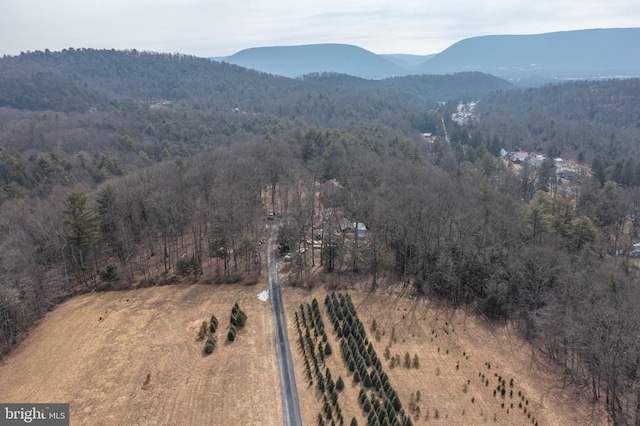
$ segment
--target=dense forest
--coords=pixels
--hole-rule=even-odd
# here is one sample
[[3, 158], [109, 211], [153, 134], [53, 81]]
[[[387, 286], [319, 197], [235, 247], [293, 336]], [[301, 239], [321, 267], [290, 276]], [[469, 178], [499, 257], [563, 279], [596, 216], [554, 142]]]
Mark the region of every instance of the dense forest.
[[[504, 81], [480, 73], [410, 77], [376, 81], [331, 74], [311, 75], [293, 81], [184, 55], [164, 55], [132, 51], [68, 50], [61, 52], [35, 52], [0, 59], [0, 353], [7, 353], [45, 312], [69, 296], [80, 292], [168, 284], [178, 276], [209, 277], [211, 282], [252, 282], [260, 278], [267, 212], [275, 213], [280, 223], [279, 242], [291, 250], [295, 285], [309, 285], [309, 267], [317, 261], [333, 280], [347, 286], [353, 277], [368, 280], [372, 289], [394, 285], [411, 297], [434, 297], [477, 312], [492, 321], [510, 321], [556, 365], [559, 372], [607, 405], [613, 424], [640, 423], [640, 362], [637, 264], [633, 257], [618, 254], [638, 239], [637, 211], [640, 206], [640, 166], [633, 159], [640, 133], [637, 101], [640, 81], [569, 82], [533, 89], [514, 89]], [[516, 167], [499, 157], [500, 149], [534, 151], [553, 157], [561, 155], [593, 168], [569, 191], [559, 191], [555, 172], [548, 167]], [[467, 126], [455, 125], [450, 116], [460, 101], [478, 100], [478, 119]], [[347, 237], [337, 231], [342, 218], [366, 224], [367, 237]], [[308, 240], [322, 233], [320, 254]], [[322, 184], [332, 179], [338, 183], [328, 192]]]

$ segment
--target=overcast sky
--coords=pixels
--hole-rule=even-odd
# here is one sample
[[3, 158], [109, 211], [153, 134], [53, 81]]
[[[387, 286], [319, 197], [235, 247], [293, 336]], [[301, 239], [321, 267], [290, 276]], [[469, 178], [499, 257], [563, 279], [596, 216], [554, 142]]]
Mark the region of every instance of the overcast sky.
[[376, 53], [398, 53], [425, 54], [438, 53], [457, 41], [473, 36], [496, 34], [534, 34], [555, 31], [595, 28], [640, 27], [640, 0], [407, 0], [400, 2], [393, 0], [71, 0], [0, 0], [0, 55], [47, 49], [54, 51], [72, 47], [131, 49], [160, 52], [178, 52], [204, 57], [227, 56], [243, 49], [252, 47], [330, 43], [343, 43], [356, 45]]

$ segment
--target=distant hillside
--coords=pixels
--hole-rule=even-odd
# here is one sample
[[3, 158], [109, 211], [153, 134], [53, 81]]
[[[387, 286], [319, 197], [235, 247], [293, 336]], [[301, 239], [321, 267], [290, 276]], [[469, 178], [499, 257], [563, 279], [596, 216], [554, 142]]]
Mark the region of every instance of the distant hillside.
[[621, 29], [598, 29], [558, 32], [534, 35], [495, 35], [469, 38], [456, 43], [442, 52], [434, 55], [376, 54], [356, 46], [341, 44], [323, 44], [296, 46], [266, 47], [246, 49], [228, 57], [211, 58], [216, 61], [225, 62], [271, 74], [295, 78], [308, 74], [325, 72], [345, 74], [367, 79], [380, 79], [410, 75], [431, 74], [448, 74], [477, 71], [499, 77], [517, 84], [528, 86], [544, 84], [559, 79], [596, 79], [618, 77], [640, 77], [640, 28], [625, 28]]
[[491, 92], [513, 89], [513, 85], [506, 81], [491, 75], [477, 72], [465, 72], [446, 75], [412, 75], [387, 79], [379, 83], [381, 87], [394, 91], [413, 95], [419, 98], [430, 98], [442, 101], [479, 99]]
[[513, 81], [534, 82], [538, 80], [563, 79], [592, 79], [614, 77], [640, 77], [640, 27], [627, 29], [598, 29], [550, 33], [535, 35], [502, 35], [475, 37], [463, 40], [457, 43], [426, 61], [418, 69], [420, 73], [434, 74], [443, 74], [465, 71], [478, 71], [491, 74]]
[[[383, 118], [394, 123], [409, 121], [416, 112], [437, 108], [437, 101], [477, 99], [491, 91], [510, 88], [509, 83], [491, 76], [479, 73], [462, 73], [454, 75], [400, 77], [382, 80], [365, 79], [336, 73], [312, 73], [297, 79], [271, 75], [225, 63], [213, 62], [207, 59], [177, 54], [159, 54], [146, 52], [86, 49], [69, 49], [59, 52], [34, 52], [13, 57], [0, 57], [0, 107], [34, 111], [88, 112], [120, 110], [137, 111], [179, 109], [211, 110], [224, 114], [238, 113], [233, 121], [252, 117], [265, 120], [254, 128], [259, 132], [268, 115], [297, 120], [313, 126], [339, 127], [348, 123], [352, 126], [365, 121], [374, 121]], [[230, 126], [223, 132], [234, 133]], [[245, 130], [253, 132], [251, 126], [247, 125]]]
[[378, 56], [380, 56], [401, 67], [406, 70], [410, 70], [413, 68], [423, 64], [426, 61], [436, 55], [435, 54], [425, 55], [399, 54], [382, 54]]
[[263, 106], [261, 99], [285, 94], [299, 86], [297, 82], [281, 77], [276, 77], [228, 64], [212, 62], [207, 59], [178, 54], [158, 54], [146, 52], [85, 49], [66, 49], [60, 52], [36, 52], [0, 58], [0, 107], [9, 107], [32, 110], [86, 111], [93, 107], [101, 110], [126, 103], [145, 103], [161, 100], [184, 103], [202, 108], [216, 108], [229, 111], [237, 106], [257, 112], [272, 112]]
[[217, 58], [226, 62], [267, 73], [295, 78], [306, 74], [328, 72], [346, 74], [368, 79], [379, 79], [408, 74], [405, 69], [381, 56], [356, 46], [341, 44], [316, 44], [314, 45], [270, 47], [251, 48], [241, 51], [227, 58]]

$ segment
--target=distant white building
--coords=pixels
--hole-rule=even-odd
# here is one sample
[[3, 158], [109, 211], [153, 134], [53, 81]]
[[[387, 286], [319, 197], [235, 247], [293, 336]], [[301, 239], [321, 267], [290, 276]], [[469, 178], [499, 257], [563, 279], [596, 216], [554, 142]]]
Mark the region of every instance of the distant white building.
[[564, 172], [566, 168], [570, 166], [570, 163], [566, 161], [561, 158], [555, 158], [554, 160], [557, 172], [558, 173]]

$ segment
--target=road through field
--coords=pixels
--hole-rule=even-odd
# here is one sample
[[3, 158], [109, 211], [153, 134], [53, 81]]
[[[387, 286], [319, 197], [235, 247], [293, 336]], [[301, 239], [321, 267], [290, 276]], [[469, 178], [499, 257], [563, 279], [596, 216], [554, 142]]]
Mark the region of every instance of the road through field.
[[277, 264], [275, 257], [275, 249], [273, 246], [277, 229], [277, 225], [273, 224], [271, 230], [268, 247], [269, 290], [271, 295], [272, 307], [275, 329], [275, 334], [277, 353], [279, 365], [284, 417], [286, 426], [302, 426], [301, 414], [288, 336], [280, 288], [278, 283]]

